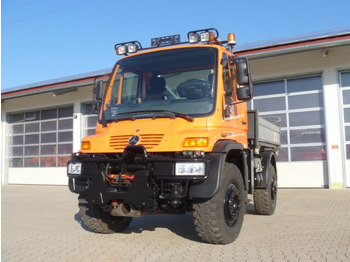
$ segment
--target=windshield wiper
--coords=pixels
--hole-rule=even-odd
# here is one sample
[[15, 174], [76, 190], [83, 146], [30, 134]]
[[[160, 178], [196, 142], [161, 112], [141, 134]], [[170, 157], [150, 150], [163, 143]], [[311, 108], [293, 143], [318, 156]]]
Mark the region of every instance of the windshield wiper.
[[188, 115], [168, 110], [137, 110], [139, 111], [126, 112], [121, 114], [136, 114], [135, 116], [129, 117], [128, 118], [133, 120], [141, 118], [152, 118], [156, 117], [156, 114], [167, 114], [170, 118], [174, 119], [178, 117], [182, 118], [190, 122], [194, 122], [194, 118]]

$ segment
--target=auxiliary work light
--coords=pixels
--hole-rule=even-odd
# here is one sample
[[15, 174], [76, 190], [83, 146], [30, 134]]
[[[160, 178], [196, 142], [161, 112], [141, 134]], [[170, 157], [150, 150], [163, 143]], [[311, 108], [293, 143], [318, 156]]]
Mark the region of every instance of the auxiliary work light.
[[188, 34], [188, 39], [189, 43], [207, 42], [208, 43], [213, 42], [218, 38], [219, 34], [216, 28], [208, 28], [208, 29], [204, 29], [192, 31], [191, 30]]
[[194, 32], [193, 33], [189, 33], [188, 35], [188, 39], [189, 43], [198, 43], [200, 41], [200, 37], [198, 33]]
[[68, 174], [79, 175], [81, 174], [82, 164], [83, 163], [78, 162], [76, 163], [72, 162], [68, 164], [68, 170], [67, 172]]
[[200, 34], [201, 43], [202, 42], [211, 42], [215, 40], [215, 37], [213, 32], [204, 32]]
[[117, 46], [116, 51], [117, 55], [126, 55], [128, 50], [128, 47], [126, 45], [123, 45], [118, 47]]
[[138, 47], [137, 44], [133, 43], [129, 45], [128, 48], [128, 53], [134, 53], [138, 51]]
[[129, 53], [135, 53], [139, 50], [142, 49], [141, 43], [138, 41], [131, 41], [129, 42], [119, 43], [115, 45], [116, 54], [119, 55], [126, 55]]
[[175, 175], [178, 176], [205, 176], [205, 163], [201, 162], [183, 162], [179, 163], [176, 163], [175, 170]]

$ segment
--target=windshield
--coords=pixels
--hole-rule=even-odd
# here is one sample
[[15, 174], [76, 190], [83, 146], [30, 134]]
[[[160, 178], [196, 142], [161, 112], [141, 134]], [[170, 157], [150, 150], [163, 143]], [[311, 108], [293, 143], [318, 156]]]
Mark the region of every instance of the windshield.
[[118, 62], [119, 66], [118, 71], [114, 79], [112, 89], [107, 92], [103, 116], [105, 121], [112, 121], [127, 118], [163, 117], [194, 116], [206, 115], [212, 112], [214, 108], [214, 98], [216, 73], [216, 63], [217, 49], [208, 47], [203, 48], [197, 47], [153, 52], [123, 59]]

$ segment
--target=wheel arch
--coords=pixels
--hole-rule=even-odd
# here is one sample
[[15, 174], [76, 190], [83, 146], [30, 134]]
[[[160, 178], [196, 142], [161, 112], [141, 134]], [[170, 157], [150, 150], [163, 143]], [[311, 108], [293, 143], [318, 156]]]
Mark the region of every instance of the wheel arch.
[[233, 163], [238, 167], [241, 173], [244, 182], [245, 190], [248, 190], [248, 181], [249, 183], [248, 175], [247, 156], [244, 150], [243, 145], [235, 141], [229, 140], [219, 140], [214, 147], [213, 152], [209, 154], [210, 163], [209, 168], [208, 177], [203, 183], [191, 186], [190, 191], [190, 196], [196, 198], [208, 198], [212, 197], [216, 193], [219, 188], [221, 184], [221, 176], [225, 162]]
[[272, 150], [266, 150], [262, 152], [261, 151], [262, 164], [264, 168], [263, 169], [262, 176], [263, 174], [263, 179], [261, 185], [258, 187], [254, 187], [257, 188], [261, 189], [267, 188], [267, 181], [269, 181], [270, 172], [269, 171], [269, 164], [271, 164], [275, 170], [277, 176], [277, 162], [275, 152]]

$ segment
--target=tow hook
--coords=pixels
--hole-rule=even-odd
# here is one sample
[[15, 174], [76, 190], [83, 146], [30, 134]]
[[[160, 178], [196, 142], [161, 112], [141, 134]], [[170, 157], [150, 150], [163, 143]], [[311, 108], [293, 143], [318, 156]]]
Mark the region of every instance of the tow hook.
[[140, 217], [144, 214], [141, 211], [133, 209], [129, 204], [118, 203], [118, 202], [114, 200], [114, 201], [111, 202], [112, 208], [110, 212], [111, 216], [130, 217]]

